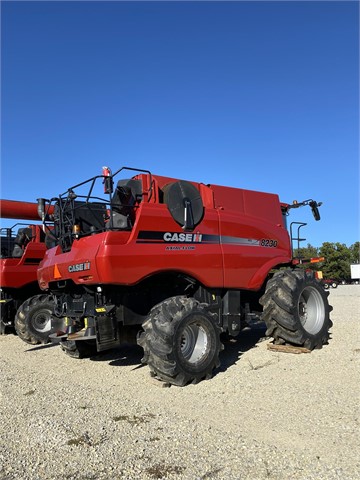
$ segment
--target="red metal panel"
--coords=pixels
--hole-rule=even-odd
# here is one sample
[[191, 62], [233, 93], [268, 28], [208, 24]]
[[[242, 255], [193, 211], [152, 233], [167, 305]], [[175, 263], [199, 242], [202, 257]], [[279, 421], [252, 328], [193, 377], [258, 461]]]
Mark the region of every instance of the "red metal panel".
[[[138, 213], [138, 221], [135, 225], [127, 244], [120, 247], [116, 245], [116, 232], [109, 233], [97, 256], [97, 267], [103, 283], [126, 284], [131, 285], [153, 274], [171, 271], [177, 271], [192, 276], [205, 285], [223, 287], [223, 269], [221, 251], [219, 241], [219, 232], [218, 213], [213, 210], [206, 211], [204, 219], [196, 230], [189, 234], [192, 239], [172, 243], [166, 240], [171, 238], [170, 234], [186, 235], [179, 225], [174, 221], [165, 205], [157, 204], [142, 204]], [[205, 243], [204, 239], [207, 235], [217, 239], [217, 243]], [[141, 240], [141, 232], [147, 232], [149, 240]], [[198, 232], [201, 236], [200, 242], [192, 242]]]
[[[289, 239], [288, 232], [281, 226], [276, 225], [244, 215], [235, 214], [231, 212], [226, 213], [222, 212], [220, 216], [221, 239], [222, 243], [221, 245], [224, 258], [224, 285], [226, 288], [247, 289], [256, 289], [260, 288], [270, 269], [277, 265], [291, 261], [291, 251], [289, 245]], [[266, 240], [269, 245], [271, 240], [273, 245], [277, 246], [266, 246]], [[228, 238], [233, 239], [229, 241]]]
[[22, 257], [20, 258], [14, 258], [0, 259], [0, 271], [1, 277], [0, 284], [2, 288], [20, 288], [30, 283], [37, 281], [37, 269], [38, 265], [34, 260], [43, 258], [46, 248], [44, 243], [34, 243], [30, 242], [27, 246]]
[[[54, 280], [54, 265], [59, 270], [62, 280], [70, 278], [77, 283], [133, 285], [151, 275], [171, 271], [177, 271], [192, 276], [205, 285], [223, 287], [223, 268], [221, 250], [219, 240], [219, 224], [217, 211], [211, 210], [207, 211], [199, 229], [190, 234], [192, 240], [199, 234], [198, 241], [182, 241], [172, 243], [166, 240], [175, 234], [180, 235], [186, 235], [179, 225], [174, 221], [165, 205], [159, 204], [141, 204], [137, 214], [138, 220], [131, 232], [108, 232], [80, 239], [74, 242], [70, 252], [62, 253], [59, 247], [52, 249], [47, 252], [39, 270], [39, 285], [44, 289], [48, 287], [48, 283]], [[85, 272], [69, 272], [69, 266], [89, 262], [91, 267]], [[207, 243], [200, 241], [210, 235], [213, 243]], [[141, 239], [141, 232], [146, 232], [147, 239]], [[127, 235], [129, 241], [123, 243]]]
[[240, 189], [235, 191], [230, 190], [226, 196], [226, 190], [220, 188], [220, 200], [224, 207], [220, 207], [220, 226], [224, 259], [224, 285], [228, 288], [259, 289], [270, 269], [277, 265], [291, 262], [291, 253], [289, 235], [283, 225], [281, 211], [281, 206], [277, 195]]

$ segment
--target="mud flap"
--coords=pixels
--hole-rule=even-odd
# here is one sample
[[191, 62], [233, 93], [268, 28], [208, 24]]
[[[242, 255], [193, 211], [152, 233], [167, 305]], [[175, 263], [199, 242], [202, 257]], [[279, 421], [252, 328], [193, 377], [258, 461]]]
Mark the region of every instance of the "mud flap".
[[97, 347], [98, 352], [107, 350], [115, 347], [120, 344], [120, 337], [118, 329], [118, 323], [116, 317], [103, 315], [96, 317], [95, 322], [96, 339]]

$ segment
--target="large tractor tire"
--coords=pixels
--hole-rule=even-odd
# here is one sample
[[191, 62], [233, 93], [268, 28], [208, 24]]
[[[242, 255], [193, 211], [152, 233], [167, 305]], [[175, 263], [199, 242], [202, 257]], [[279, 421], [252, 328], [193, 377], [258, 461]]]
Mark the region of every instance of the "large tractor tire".
[[69, 340], [65, 340], [60, 343], [60, 347], [66, 354], [72, 358], [80, 359], [89, 357], [93, 356], [97, 354], [96, 340], [91, 340], [87, 341], [85, 340], [77, 341]]
[[219, 354], [223, 347], [220, 341], [220, 335], [221, 331], [212, 314], [207, 311], [202, 304], [191, 298], [177, 296], [168, 299], [153, 307], [143, 325], [143, 331], [138, 339], [138, 344], [144, 349], [144, 356], [142, 362], [148, 365], [152, 376], [164, 382], [179, 386], [183, 386], [189, 383], [197, 383], [203, 379], [211, 378], [213, 370], [220, 365]]
[[15, 329], [19, 337], [25, 342], [33, 345], [40, 344], [45, 344], [49, 342], [49, 335], [55, 332], [57, 329], [55, 322], [52, 322], [53, 302], [51, 296], [45, 294], [41, 294], [27, 299], [18, 309], [15, 318]]
[[274, 344], [287, 344], [305, 347], [310, 350], [321, 347], [328, 342], [330, 329], [332, 325], [329, 314], [332, 309], [327, 298], [329, 294], [315, 277], [313, 273], [300, 270], [283, 270], [278, 272], [269, 280], [265, 293], [260, 300], [263, 310], [262, 318], [265, 322], [267, 327], [266, 335], [274, 338]]

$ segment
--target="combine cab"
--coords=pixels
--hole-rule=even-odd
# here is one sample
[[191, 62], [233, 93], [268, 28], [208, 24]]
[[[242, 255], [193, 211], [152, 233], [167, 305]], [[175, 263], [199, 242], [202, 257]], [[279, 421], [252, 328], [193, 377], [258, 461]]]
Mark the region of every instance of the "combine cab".
[[[298, 261], [292, 258], [292, 242], [286, 227], [286, 217], [291, 209], [306, 205], [311, 207], [317, 221], [320, 217], [317, 202], [312, 200], [291, 204], [280, 203], [278, 195], [180, 180], [153, 175], [147, 171], [124, 168], [114, 174], [107, 168], [99, 175], [68, 189], [63, 195], [51, 200], [38, 200], [42, 218], [51, 218], [55, 228], [49, 231], [54, 246], [47, 251], [38, 271], [39, 286], [55, 298], [55, 317], [65, 319], [64, 327], [51, 336], [70, 355], [79, 356], [86, 347], [103, 351], [132, 339], [142, 346], [144, 353], [143, 362], [148, 365], [153, 376], [163, 381], [180, 386], [210, 377], [219, 363], [219, 353], [222, 349], [221, 332], [236, 337], [252, 315], [259, 315], [266, 324], [268, 336], [272, 336], [275, 342], [302, 346], [309, 349], [320, 348], [328, 342], [330, 325], [328, 295], [312, 273], [296, 267]], [[45, 204], [50, 204], [54, 211], [50, 214]]]

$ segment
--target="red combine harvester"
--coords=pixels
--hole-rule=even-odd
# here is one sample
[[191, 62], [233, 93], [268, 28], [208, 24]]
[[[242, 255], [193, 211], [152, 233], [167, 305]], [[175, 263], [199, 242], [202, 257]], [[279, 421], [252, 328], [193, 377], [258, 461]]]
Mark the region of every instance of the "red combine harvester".
[[[292, 208], [309, 205], [316, 220], [320, 219], [318, 208], [321, 204], [312, 200], [291, 204], [280, 203], [278, 196], [274, 194], [193, 182], [153, 175], [148, 171], [124, 167], [113, 174], [104, 166], [103, 173], [73, 187], [51, 201], [40, 199], [39, 205], [43, 218], [50, 217], [46, 205], [49, 201], [54, 210], [51, 218], [55, 227], [48, 232], [54, 247], [47, 251], [38, 269], [39, 287], [55, 296], [55, 317], [65, 318], [65, 326], [53, 336], [70, 355], [78, 356], [81, 344], [101, 352], [135, 338], [144, 351], [143, 363], [148, 364], [152, 375], [165, 382], [181, 386], [210, 377], [219, 363], [219, 353], [222, 349], [221, 332], [237, 337], [250, 315], [260, 315], [267, 327], [266, 335], [272, 336], [277, 344], [292, 344], [310, 349], [319, 348], [328, 342], [330, 326], [328, 294], [312, 273], [296, 267], [298, 260], [292, 258], [292, 235], [287, 232], [286, 217]], [[122, 178], [131, 171], [132, 178]]]
[[[37, 269], [40, 262], [43, 258], [46, 250], [43, 226], [38, 224], [18, 223], [12, 227], [1, 229], [1, 247], [0, 270], [1, 274], [0, 291], [1, 316], [0, 323], [0, 333], [5, 334], [7, 330], [15, 329], [20, 338], [26, 342], [32, 344], [45, 343], [49, 341], [49, 334], [54, 332], [51, 328], [51, 315], [53, 308], [53, 303], [51, 298], [40, 290], [37, 280]], [[39, 220], [37, 203], [24, 202], [8, 200], [1, 200], [1, 218], [28, 220]], [[54, 328], [56, 328], [56, 319], [53, 320]]]

